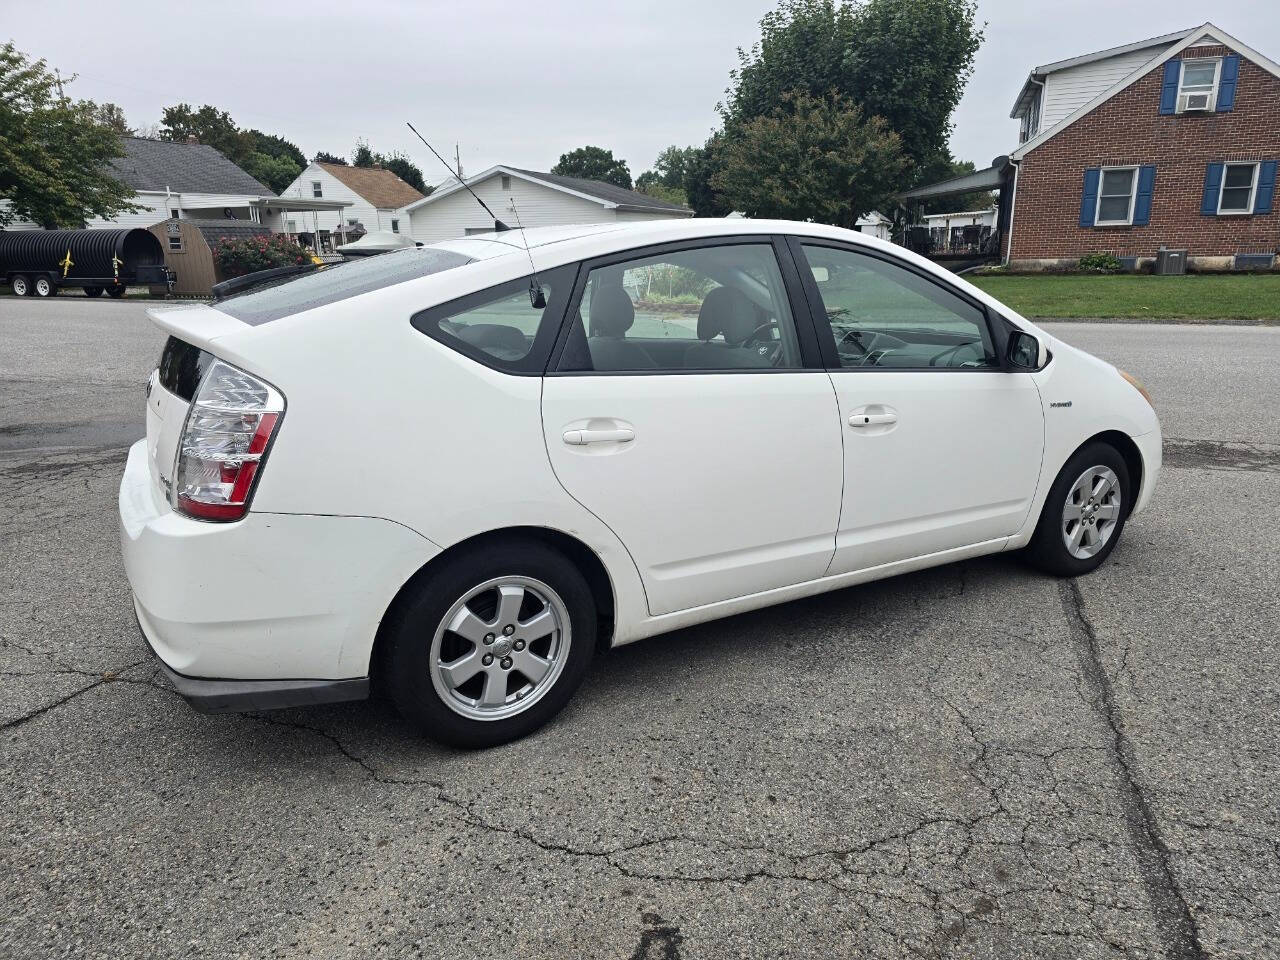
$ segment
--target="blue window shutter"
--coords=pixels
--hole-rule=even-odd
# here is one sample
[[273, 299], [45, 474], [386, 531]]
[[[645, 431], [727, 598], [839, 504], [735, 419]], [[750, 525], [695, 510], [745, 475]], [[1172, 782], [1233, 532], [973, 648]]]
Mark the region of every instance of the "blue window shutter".
[[1094, 227], [1101, 171], [1100, 168], [1085, 169], [1079, 222], [1082, 227]]
[[1206, 172], [1201, 211], [1203, 215], [1213, 216], [1217, 215], [1220, 192], [1224, 170], [1224, 163], [1209, 163], [1206, 168]]
[[1254, 213], [1263, 214], [1272, 212], [1273, 199], [1277, 175], [1277, 162], [1273, 160], [1261, 163], [1259, 170], [1259, 180], [1256, 193]]
[[1159, 111], [1161, 115], [1175, 114], [1180, 75], [1181, 63], [1177, 58], [1165, 62]]
[[1232, 110], [1234, 105], [1240, 62], [1240, 56], [1236, 54], [1225, 55], [1222, 61], [1216, 108], [1217, 112], [1224, 112]]
[[1156, 169], [1155, 165], [1147, 165], [1139, 168], [1133, 220], [1133, 225], [1149, 225], [1151, 208]]

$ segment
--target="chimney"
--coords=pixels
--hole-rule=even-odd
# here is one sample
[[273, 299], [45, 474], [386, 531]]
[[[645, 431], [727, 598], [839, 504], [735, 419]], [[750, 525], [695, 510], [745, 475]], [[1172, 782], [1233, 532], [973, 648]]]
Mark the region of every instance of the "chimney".
[[198, 139], [194, 134], [189, 134], [186, 139], [187, 144], [200, 144]]
[[372, 169], [379, 170], [384, 169], [381, 163], [375, 161], [372, 165]]

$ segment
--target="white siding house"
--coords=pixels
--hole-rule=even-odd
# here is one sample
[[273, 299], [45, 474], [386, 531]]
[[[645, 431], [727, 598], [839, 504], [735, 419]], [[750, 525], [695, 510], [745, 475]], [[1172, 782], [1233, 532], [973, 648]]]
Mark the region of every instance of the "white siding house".
[[[140, 207], [137, 212], [120, 214], [110, 219], [94, 218], [85, 223], [90, 228], [146, 228], [162, 220], [173, 218], [209, 220], [220, 219], [259, 220], [262, 201], [274, 196], [273, 192], [210, 146], [196, 143], [164, 141], [127, 137], [121, 139], [125, 155], [111, 162], [112, 173], [136, 191], [132, 201]], [[10, 223], [6, 229], [40, 229], [40, 224], [17, 221]]]
[[1053, 127], [1120, 81], [1161, 52], [1170, 48], [1184, 37], [1184, 31], [1146, 40], [1036, 67], [1032, 70], [1019, 95], [1010, 116], [1021, 121], [1020, 142], [1024, 142]]
[[[511, 227], [631, 221], [693, 216], [692, 210], [609, 184], [498, 165], [466, 180], [468, 184], [498, 217]], [[493, 230], [493, 220], [457, 181], [445, 184], [425, 198], [407, 207], [413, 238], [425, 244]]]
[[291, 199], [342, 201], [347, 207], [342, 211], [296, 211], [288, 213], [280, 226], [282, 232], [314, 234], [322, 246], [340, 230], [345, 238], [346, 227], [359, 223], [367, 233], [382, 232], [409, 233], [409, 219], [404, 207], [424, 198], [422, 194], [390, 171], [377, 167], [366, 168], [313, 162], [280, 195], [286, 206]]

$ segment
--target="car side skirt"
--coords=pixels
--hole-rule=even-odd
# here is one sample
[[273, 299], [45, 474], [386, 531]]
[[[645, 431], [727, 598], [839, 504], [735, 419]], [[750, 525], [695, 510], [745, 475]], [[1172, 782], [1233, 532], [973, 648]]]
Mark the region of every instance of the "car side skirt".
[[1004, 537], [984, 542], [805, 582], [646, 619], [629, 629], [621, 628], [614, 638], [613, 646], [619, 646], [649, 637], [737, 614], [922, 569], [998, 552], [1004, 549], [1010, 537]]

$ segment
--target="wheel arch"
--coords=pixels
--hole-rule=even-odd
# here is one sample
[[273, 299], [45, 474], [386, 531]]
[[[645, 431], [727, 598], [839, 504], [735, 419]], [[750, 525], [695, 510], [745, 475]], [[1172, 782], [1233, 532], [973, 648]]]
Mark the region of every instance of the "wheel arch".
[[594, 550], [578, 538], [557, 529], [534, 526], [515, 526], [487, 531], [455, 543], [432, 558], [415, 572], [400, 588], [384, 613], [375, 635], [369, 666], [371, 674], [378, 674], [385, 643], [385, 631], [395, 618], [391, 615], [417, 585], [464, 552], [519, 541], [532, 541], [548, 546], [565, 555], [584, 576], [596, 603], [598, 624], [597, 648], [600, 653], [611, 646], [616, 616], [616, 592], [606, 567]]
[[1118, 430], [1106, 430], [1093, 435], [1078, 445], [1063, 462], [1064, 466], [1082, 449], [1092, 443], [1101, 442], [1113, 447], [1123, 457], [1129, 476], [1129, 488], [1126, 492], [1126, 515], [1132, 511], [1137, 502], [1144, 483], [1145, 467], [1142, 455], [1137, 444], [1128, 434]]

